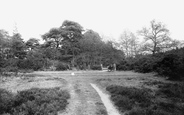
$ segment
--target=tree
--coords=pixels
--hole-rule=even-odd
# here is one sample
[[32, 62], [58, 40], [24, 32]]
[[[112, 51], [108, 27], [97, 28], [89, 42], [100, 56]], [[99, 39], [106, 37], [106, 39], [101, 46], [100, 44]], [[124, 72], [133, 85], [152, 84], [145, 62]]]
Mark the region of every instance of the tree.
[[144, 28], [140, 31], [138, 31], [139, 34], [144, 37], [145, 41], [146, 41], [145, 46], [145, 50], [150, 51], [151, 51], [153, 55], [158, 52], [162, 51], [165, 48], [167, 48], [166, 44], [170, 42], [171, 40], [171, 38], [169, 36], [169, 31], [161, 22], [157, 22], [154, 20], [152, 20], [151, 23], [151, 28]]
[[91, 65], [100, 64], [102, 60], [102, 51], [105, 44], [102, 40], [98, 33], [92, 30], [89, 30], [84, 33], [84, 39], [82, 39], [79, 41], [80, 45], [79, 50], [80, 48], [80, 55], [77, 57], [81, 59], [82, 63], [85, 63], [87, 65]]
[[49, 32], [45, 33], [42, 37], [46, 42], [45, 44], [51, 48], [55, 48], [60, 51], [64, 53], [62, 54], [66, 56], [64, 57], [67, 57], [67, 55], [72, 55], [72, 58], [71, 63], [73, 67], [74, 65], [74, 60], [77, 55], [78, 55], [79, 51], [79, 43], [78, 41], [83, 38], [82, 32], [83, 30], [82, 26], [76, 22], [65, 20], [62, 25], [58, 28], [52, 28]]
[[77, 59], [78, 59], [78, 63], [83, 64], [89, 66], [94, 66], [102, 64], [104, 65], [108, 65], [114, 63], [118, 63], [118, 61], [124, 58], [124, 56], [123, 52], [118, 50], [114, 47], [114, 43], [111, 41], [106, 42], [102, 41], [102, 39], [97, 32], [96, 32], [92, 30], [89, 30], [84, 33], [84, 39], [81, 39], [80, 42], [80, 54]]
[[52, 47], [58, 49], [62, 46], [61, 45], [63, 38], [64, 34], [64, 30], [62, 29], [57, 28], [53, 28], [48, 31], [50, 32], [48, 32], [43, 35], [42, 36], [43, 40], [45, 40], [45, 41], [50, 43], [50, 47]]
[[83, 38], [82, 31], [83, 31], [83, 27], [79, 24], [76, 22], [65, 20], [60, 28], [61, 29], [65, 30], [64, 35], [63, 44], [62, 46], [64, 50], [68, 50], [68, 54], [69, 52], [73, 57], [71, 61], [72, 66], [74, 66], [75, 61], [74, 63], [76, 57], [79, 53], [79, 40]]
[[31, 50], [32, 51], [34, 49], [39, 48], [37, 47], [41, 44], [39, 44], [39, 39], [34, 38], [30, 38], [26, 43], [27, 48]]
[[132, 57], [138, 54], [139, 53], [138, 49], [139, 50], [138, 38], [131, 32], [125, 31], [121, 34], [119, 41], [120, 41], [119, 46], [121, 50], [125, 53], [126, 57]]
[[13, 58], [24, 59], [26, 56], [26, 49], [25, 44], [22, 38], [21, 37], [21, 36], [18, 32], [16, 35], [15, 33], [12, 37], [11, 42], [11, 51], [13, 55]]
[[0, 30], [0, 56], [3, 58], [1, 59], [5, 59], [6, 58], [8, 54], [7, 54], [9, 50], [10, 44], [10, 37], [7, 31], [3, 30]]
[[3, 69], [5, 62], [6, 64], [6, 60], [9, 50], [10, 50], [9, 47], [10, 37], [7, 31], [3, 30], [0, 30], [0, 73], [2, 71], [2, 67]]

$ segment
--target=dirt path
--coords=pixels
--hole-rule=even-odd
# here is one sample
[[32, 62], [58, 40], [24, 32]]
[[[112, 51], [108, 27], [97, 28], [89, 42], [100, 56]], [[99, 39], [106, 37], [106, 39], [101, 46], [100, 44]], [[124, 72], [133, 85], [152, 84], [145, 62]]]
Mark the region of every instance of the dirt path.
[[92, 87], [97, 91], [101, 98], [101, 99], [104, 104], [104, 105], [106, 108], [108, 115], [121, 115], [119, 113], [110, 100], [109, 95], [106, 94], [101, 91], [95, 84], [91, 84]]
[[107, 113], [105, 108], [99, 96], [96, 91], [92, 88], [90, 84], [90, 80], [85, 80], [80, 77], [74, 76], [78, 78], [70, 77], [66, 78], [67, 82], [68, 82], [68, 86], [67, 87], [70, 92], [71, 96], [71, 99], [69, 100], [69, 104], [66, 111], [65, 112], [60, 114], [61, 115], [107, 115]]
[[[75, 75], [71, 75], [72, 72], [58, 73], [56, 72], [52, 73], [45, 72], [41, 73], [37, 73], [39, 74], [46, 75], [44, 76], [48, 75], [53, 78], [58, 79], [64, 79], [67, 83], [63, 88], [69, 91], [71, 95], [71, 97], [69, 101], [69, 104], [66, 110], [66, 111], [62, 112], [64, 111], [59, 112], [59, 115], [107, 115], [106, 109], [99, 95], [96, 91], [90, 84], [90, 83], [94, 81], [89, 77], [86, 77], [85, 73], [79, 72], [75, 73]], [[50, 86], [52, 84], [51, 82]]]

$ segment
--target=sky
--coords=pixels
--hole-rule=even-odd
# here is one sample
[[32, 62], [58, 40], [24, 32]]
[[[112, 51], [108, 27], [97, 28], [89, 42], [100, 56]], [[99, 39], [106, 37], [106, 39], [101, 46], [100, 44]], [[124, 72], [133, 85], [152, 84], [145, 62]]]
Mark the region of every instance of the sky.
[[60, 27], [64, 20], [69, 20], [74, 21], [78, 23], [86, 29], [91, 29], [97, 32], [102, 36], [112, 39], [118, 39], [123, 31], [130, 31], [136, 34], [136, 32], [144, 27], [150, 27], [150, 21], [154, 20], [164, 23], [170, 31], [170, 36], [174, 39], [180, 40], [184, 40], [184, 29], [183, 31], [184, 23], [184, 15], [183, 13], [184, 9], [183, 4], [184, 0], [0, 0], [0, 29], [4, 29], [8, 31], [11, 36], [16, 27], [24, 40], [28, 40], [30, 38], [36, 38], [41, 39], [41, 35], [47, 32], [54, 27]]

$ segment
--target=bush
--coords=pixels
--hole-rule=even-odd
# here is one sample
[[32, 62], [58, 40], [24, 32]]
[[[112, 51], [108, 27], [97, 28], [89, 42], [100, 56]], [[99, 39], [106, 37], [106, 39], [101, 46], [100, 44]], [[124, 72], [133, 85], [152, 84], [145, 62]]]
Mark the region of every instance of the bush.
[[0, 114], [7, 113], [5, 112], [10, 112], [11, 109], [13, 104], [14, 98], [13, 94], [8, 91], [4, 90], [5, 89], [0, 89]]
[[62, 71], [69, 69], [67, 64], [62, 62], [58, 62], [56, 66], [56, 70], [59, 71], [61, 70]]
[[111, 98], [115, 104], [117, 107], [118, 105], [119, 110], [122, 112], [126, 110], [130, 110], [135, 106], [146, 107], [150, 106], [151, 102], [151, 95], [147, 92], [150, 92], [146, 89], [139, 89], [130, 87], [130, 88], [125, 87], [121, 86], [116, 86], [113, 85], [109, 86], [105, 89], [111, 93]]
[[63, 91], [58, 88], [48, 89], [43, 89], [33, 88], [35, 89], [31, 89], [24, 91], [18, 92], [18, 94], [14, 96], [11, 95], [13, 94], [6, 92], [8, 91], [1, 91], [0, 89], [1, 94], [0, 101], [1, 101], [0, 106], [1, 107], [0, 112], [3, 113], [11, 114], [16, 115], [33, 115], [37, 114], [42, 115], [48, 115], [52, 114], [53, 115], [57, 115], [57, 112], [65, 109], [67, 104], [68, 104], [67, 99], [71, 98], [70, 97], [69, 93], [67, 91]]
[[107, 87], [106, 90], [110, 92], [111, 96], [111, 99], [121, 112], [125, 112], [126, 110], [126, 115], [183, 115], [184, 113], [184, 104], [183, 106], [184, 98], [184, 84], [176, 84], [166, 83], [168, 84], [163, 84], [158, 87], [160, 87], [159, 90], [153, 93], [153, 92], [147, 89], [143, 88], [144, 89], [139, 89], [131, 87], [125, 87], [121, 86], [113, 85]]
[[145, 109], [143, 109], [138, 107], [133, 109], [127, 114], [125, 115], [171, 115], [171, 114], [165, 111], [161, 110], [155, 110], [151, 108]]
[[146, 73], [155, 71], [155, 68], [154, 68], [157, 62], [158, 58], [156, 57], [148, 56], [144, 56], [140, 58], [135, 61], [134, 66], [134, 70], [137, 72]]
[[91, 68], [93, 70], [102, 70], [101, 65], [92, 65]]
[[165, 95], [167, 97], [172, 98], [176, 98], [174, 99], [178, 98], [183, 101], [184, 101], [184, 83], [182, 84], [172, 84], [168, 83], [168, 84], [161, 85], [159, 91], [158, 90], [157, 95], [160, 94]]
[[121, 71], [122, 70], [129, 70], [130, 69], [129, 65], [130, 66], [126, 60], [121, 61], [119, 64], [116, 65], [116, 69]]
[[183, 78], [184, 74], [184, 57], [182, 57], [176, 54], [166, 54], [163, 58], [163, 59], [158, 62], [157, 65], [157, 70], [158, 74], [163, 75], [169, 77], [169, 79], [174, 80], [181, 80]]
[[145, 73], [152, 72], [157, 72], [159, 75], [169, 77], [170, 80], [184, 80], [184, 60], [184, 48], [180, 48], [182, 49], [178, 49], [169, 51], [162, 53], [158, 53], [154, 55], [140, 55], [135, 57], [129, 58], [128, 58], [125, 60], [124, 60], [118, 64], [117, 65], [117, 70], [134, 70], [137, 72]]

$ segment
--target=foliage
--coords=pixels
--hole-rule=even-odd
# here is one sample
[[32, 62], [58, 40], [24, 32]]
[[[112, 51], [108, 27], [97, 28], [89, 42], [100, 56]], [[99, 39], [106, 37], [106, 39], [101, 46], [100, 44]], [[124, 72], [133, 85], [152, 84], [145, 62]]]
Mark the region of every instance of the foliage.
[[179, 84], [175, 83], [176, 84], [171, 84], [167, 83], [169, 84], [160, 85], [159, 88], [160, 88], [158, 92], [157, 91], [157, 95], [160, 94], [161, 95], [165, 95], [165, 96], [170, 98], [182, 100], [180, 101], [184, 102], [184, 83]]
[[116, 65], [116, 70], [123, 71], [121, 70], [127, 71], [125, 70], [130, 70], [130, 68], [128, 67], [130, 67], [129, 63], [125, 60], [122, 60], [121, 62]]
[[160, 60], [157, 64], [157, 72], [161, 75], [163, 75], [169, 77], [169, 79], [176, 80], [181, 80], [184, 74], [184, 59], [183, 55], [182, 57], [176, 54], [168, 53], [170, 54], [165, 54], [163, 58], [163, 59]]
[[144, 46], [144, 50], [146, 51], [150, 51], [154, 54], [153, 55], [158, 52], [163, 51], [171, 45], [170, 41], [171, 42], [172, 41], [170, 37], [169, 36], [169, 31], [165, 26], [165, 25], [160, 22], [155, 22], [157, 21], [153, 20], [151, 22], [151, 27], [149, 28], [143, 28], [140, 32], [139, 30], [139, 34], [143, 36], [146, 42]]
[[13, 56], [16, 56], [14, 58], [24, 59], [26, 57], [26, 53], [25, 49], [26, 47], [25, 46], [25, 42], [24, 44], [22, 37], [21, 39], [21, 35], [17, 33], [18, 34], [14, 34], [12, 37], [11, 49]]
[[139, 59], [137, 60], [136, 61], [134, 65], [134, 68], [136, 72], [139, 72], [146, 73], [154, 71], [155, 63], [156, 65], [157, 58], [150, 56], [144, 56]]
[[3, 114], [5, 112], [10, 112], [11, 108], [13, 104], [14, 99], [14, 95], [8, 91], [7, 91], [4, 89], [0, 89], [0, 106], [1, 110], [0, 108], [0, 114]]
[[23, 60], [22, 61], [22, 65], [20, 65], [20, 68], [23, 69], [23, 68], [28, 69], [32, 69], [36, 71], [39, 70], [44, 69], [42, 68], [47, 67], [47, 59], [45, 58], [43, 53], [39, 50], [35, 51], [37, 52], [33, 51], [29, 51], [28, 55], [27, 53], [27, 58]]
[[82, 31], [83, 31], [83, 27], [79, 24], [76, 22], [65, 20], [62, 25], [62, 26], [58, 28], [54, 28], [50, 29], [50, 31], [46, 33], [42, 36], [43, 40], [45, 40], [46, 44], [48, 44], [50, 48], [54, 48], [58, 50], [62, 50], [64, 55], [72, 55], [72, 59], [70, 60], [72, 65], [74, 66], [74, 58], [78, 55], [79, 49], [78, 50], [79, 45], [78, 41], [83, 38]]
[[159, 75], [167, 77], [171, 80], [182, 80], [184, 79], [183, 75], [184, 77], [184, 48], [179, 48], [181, 49], [176, 49], [168, 51], [164, 53], [158, 53], [154, 55], [138, 55], [134, 57], [130, 58], [127, 58], [123, 60], [119, 63], [117, 65], [117, 70], [133, 70], [137, 72], [145, 73], [152, 72], [157, 72]]
[[129, 88], [120, 86], [116, 86], [110, 85], [112, 86], [109, 86], [105, 89], [111, 93], [111, 98], [112, 100], [115, 104], [120, 110], [122, 112], [126, 110], [130, 110], [135, 106], [147, 107], [151, 105], [151, 100], [150, 102], [151, 96], [150, 94], [149, 94], [147, 89], [143, 89], [131, 88], [131, 87]]
[[39, 45], [39, 39], [34, 38], [30, 38], [26, 43], [27, 48], [31, 50], [34, 50], [39, 47], [40, 43]]
[[101, 65], [92, 65], [91, 68], [93, 70], [102, 70]]
[[[115, 63], [117, 66], [117, 70], [134, 70], [137, 72], [147, 73], [148, 72], [156, 72], [160, 75], [169, 77], [171, 79], [183, 79], [184, 71], [184, 48], [178, 49], [176, 45], [180, 42], [176, 40], [172, 41], [169, 37], [169, 30], [162, 23], [152, 20], [150, 28], [144, 28], [138, 33], [145, 37], [145, 44], [140, 44], [137, 37], [133, 33], [129, 32], [125, 32], [121, 35], [120, 44], [113, 41], [103, 41], [102, 37], [96, 32], [92, 30], [88, 30], [83, 33], [83, 27], [76, 22], [67, 20], [62, 23], [60, 27], [56, 28], [52, 28], [42, 36], [45, 42], [42, 44], [40, 44], [38, 39], [34, 38], [30, 38], [27, 42], [24, 42], [20, 34], [15, 32], [13, 36], [9, 36], [7, 32], [3, 30], [0, 30], [0, 71], [2, 74], [4, 70], [9, 71], [18, 72], [19, 69], [29, 69], [37, 71], [38, 70], [46, 70], [52, 66], [56, 66], [51, 63], [52, 60], [56, 61], [65, 62], [62, 64], [60, 63], [57, 64], [57, 70], [66, 70], [66, 63], [71, 66], [86, 70], [87, 69], [100, 69], [100, 67], [96, 67], [96, 65], [103, 65], [104, 67]], [[145, 53], [146, 50], [152, 51], [154, 55], [146, 54]], [[171, 51], [167, 51], [168, 49], [171, 50], [173, 48], [177, 48]]]
[[67, 64], [62, 62], [58, 62], [56, 66], [56, 70], [60, 71], [61, 69], [63, 71], [69, 69], [68, 65]]
[[[124, 53], [122, 51], [118, 50], [114, 47], [114, 43], [109, 41], [107, 42], [102, 41], [102, 39], [97, 32], [94, 32], [93, 30], [89, 30], [84, 33], [84, 39], [82, 39], [79, 41], [80, 45], [80, 53], [78, 57], [77, 56], [77, 60], [80, 60], [80, 63], [82, 65], [90, 65], [90, 66], [103, 64], [104, 65], [106, 66], [113, 63], [117, 63], [124, 58]], [[79, 64], [79, 61], [77, 61], [78, 62]]]
[[1, 100], [0, 107], [1, 107], [0, 112], [2, 115], [3, 113], [17, 115], [17, 114], [22, 115], [32, 115], [37, 114], [44, 115], [48, 115], [52, 114], [53, 115], [57, 115], [57, 112], [66, 108], [66, 106], [68, 103], [67, 101], [70, 97], [69, 93], [66, 91], [60, 90], [59, 88], [47, 89], [42, 89], [35, 88], [19, 92], [14, 96], [10, 93], [2, 89], [0, 91], [0, 102]]
[[121, 34], [118, 45], [123, 52], [124, 52], [126, 57], [132, 57], [136, 55], [140, 52], [139, 50], [140, 48], [138, 38], [131, 32], [125, 31]]
[[159, 90], [154, 92], [145, 88], [141, 89], [131, 87], [127, 87], [112, 85], [111, 85], [105, 88], [111, 94], [111, 98], [114, 103], [118, 108], [119, 110], [127, 115], [177, 115], [181, 115], [184, 113], [183, 108], [184, 110], [184, 106], [182, 104], [184, 100], [183, 99], [183, 94], [184, 92], [182, 83], [181, 85], [177, 84], [162, 84], [159, 88]]

